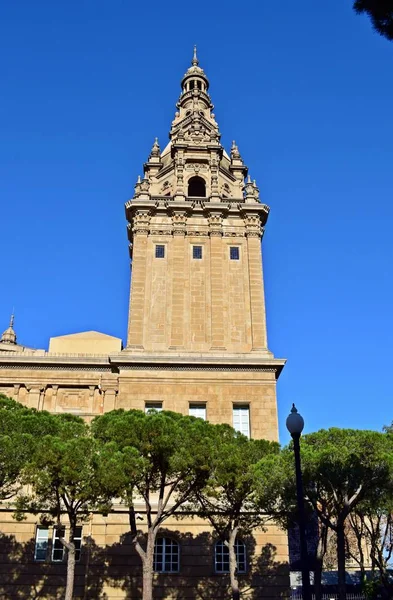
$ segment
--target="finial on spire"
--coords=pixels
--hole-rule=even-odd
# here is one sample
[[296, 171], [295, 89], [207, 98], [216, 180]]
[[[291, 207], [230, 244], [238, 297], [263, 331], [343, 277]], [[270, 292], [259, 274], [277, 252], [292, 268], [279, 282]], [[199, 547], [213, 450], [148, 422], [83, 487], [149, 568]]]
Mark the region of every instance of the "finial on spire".
[[197, 57], [197, 47], [198, 46], [194, 45], [194, 52], [193, 56], [192, 63], [193, 66], [197, 66], [199, 65], [199, 61]]
[[160, 155], [160, 147], [158, 143], [158, 139], [156, 136], [150, 155], [150, 157], [155, 157]]
[[231, 158], [234, 159], [240, 159], [241, 157], [238, 147], [236, 144], [235, 140], [233, 140], [231, 150]]
[[13, 308], [12, 313], [10, 319], [10, 323], [9, 327], [12, 328], [13, 328], [14, 322], [14, 310]]

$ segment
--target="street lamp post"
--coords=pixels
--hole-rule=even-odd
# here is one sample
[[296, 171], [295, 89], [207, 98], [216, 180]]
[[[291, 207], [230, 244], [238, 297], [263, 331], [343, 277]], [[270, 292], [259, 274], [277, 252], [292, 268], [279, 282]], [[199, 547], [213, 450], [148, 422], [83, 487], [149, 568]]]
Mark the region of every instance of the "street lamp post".
[[293, 440], [294, 448], [296, 476], [297, 499], [298, 509], [298, 520], [300, 539], [301, 570], [302, 574], [302, 592], [303, 600], [312, 600], [309, 574], [310, 576], [306, 536], [306, 523], [304, 505], [304, 499], [302, 475], [300, 457], [300, 437], [304, 427], [304, 421], [302, 417], [298, 412], [294, 404], [293, 404], [291, 412], [286, 421], [287, 428]]

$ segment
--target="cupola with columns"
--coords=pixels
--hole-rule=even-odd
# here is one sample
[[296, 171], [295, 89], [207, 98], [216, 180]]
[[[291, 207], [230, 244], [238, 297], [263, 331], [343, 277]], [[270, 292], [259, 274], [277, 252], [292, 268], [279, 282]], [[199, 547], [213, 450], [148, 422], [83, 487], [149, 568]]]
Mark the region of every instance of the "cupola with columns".
[[[127, 350], [140, 352], [185, 350], [191, 352], [267, 352], [260, 242], [269, 213], [269, 207], [261, 202], [256, 182], [251, 180], [237, 145], [233, 142], [229, 155], [223, 147], [209, 92], [209, 80], [200, 66], [195, 47], [192, 62], [181, 81], [181, 93], [176, 106], [177, 110], [169, 132], [169, 142], [162, 151], [156, 137], [141, 177], [138, 177], [133, 198], [125, 204], [132, 263], [132, 282]], [[189, 259], [193, 252], [197, 252], [203, 259]], [[192, 279], [198, 270], [198, 286]], [[163, 253], [161, 260], [155, 258], [155, 252]], [[194, 251], [193, 246], [203, 249]], [[229, 249], [236, 246], [236, 252]], [[218, 284], [221, 278], [223, 288]]]

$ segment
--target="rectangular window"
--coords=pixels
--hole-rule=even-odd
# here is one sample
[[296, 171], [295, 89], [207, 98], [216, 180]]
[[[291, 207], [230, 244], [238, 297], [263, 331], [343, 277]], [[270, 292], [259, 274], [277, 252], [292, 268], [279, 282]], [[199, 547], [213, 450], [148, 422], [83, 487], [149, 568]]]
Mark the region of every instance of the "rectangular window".
[[[221, 540], [216, 543], [215, 550], [215, 569], [217, 573], [229, 573], [229, 550], [225, 543]], [[246, 548], [244, 543], [236, 538], [235, 545], [235, 552], [237, 564], [238, 573], [246, 573]]]
[[233, 405], [233, 426], [235, 430], [241, 432], [244, 436], [250, 437], [250, 429], [249, 406], [247, 405]]
[[52, 548], [52, 562], [62, 562], [64, 557], [64, 547], [61, 542], [59, 538], [64, 538], [65, 534], [65, 529], [66, 528], [62, 527], [59, 532], [55, 527], [53, 531]]
[[149, 402], [145, 403], [145, 413], [150, 413], [148, 412], [154, 410], [158, 412], [162, 411], [162, 402]]
[[35, 546], [34, 561], [44, 561], [46, 560], [48, 545], [48, 536], [49, 532], [47, 527], [37, 527], [36, 531]]
[[204, 403], [190, 403], [189, 406], [189, 415], [192, 416], [206, 420], [206, 404]]
[[202, 246], [193, 246], [193, 259], [202, 259]]
[[179, 572], [179, 546], [178, 542], [169, 538], [158, 538], [155, 543], [153, 567], [154, 571], [164, 573]]
[[239, 260], [239, 247], [237, 246], [230, 246], [230, 259], [233, 260]]
[[155, 248], [155, 257], [158, 258], [165, 258], [165, 246], [163, 245], [156, 245]]
[[75, 546], [75, 560], [79, 562], [81, 554], [82, 536], [82, 531], [83, 527], [79, 526], [75, 528], [74, 542]]

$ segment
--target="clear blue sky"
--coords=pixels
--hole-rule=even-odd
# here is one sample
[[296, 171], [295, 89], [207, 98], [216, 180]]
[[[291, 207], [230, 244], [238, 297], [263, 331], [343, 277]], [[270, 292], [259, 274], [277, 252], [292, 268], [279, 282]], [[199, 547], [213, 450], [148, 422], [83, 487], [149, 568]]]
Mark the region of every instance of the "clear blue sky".
[[0, 52], [1, 68], [0, 135], [1, 263], [0, 330], [6, 329], [13, 305], [16, 313], [15, 324], [20, 343], [47, 348], [49, 336], [94, 329], [125, 338], [129, 287], [129, 264], [123, 203], [129, 198], [156, 134], [164, 147], [180, 89], [179, 82], [190, 61], [194, 42], [198, 44], [199, 58], [211, 82], [210, 90], [226, 148], [234, 138], [271, 211], [264, 241], [264, 257], [270, 346], [276, 356], [289, 359], [278, 385], [281, 440], [286, 442], [285, 419], [293, 400], [305, 418], [307, 431], [333, 426], [379, 429], [393, 419], [392, 385], [393, 295], [392, 266], [393, 182], [393, 45], [373, 32], [367, 18], [354, 15], [351, 0], [285, 2], [205, 2], [176, 4], [127, 0], [74, 0], [64, 2], [20, 0], [3, 2], [0, 9]]

